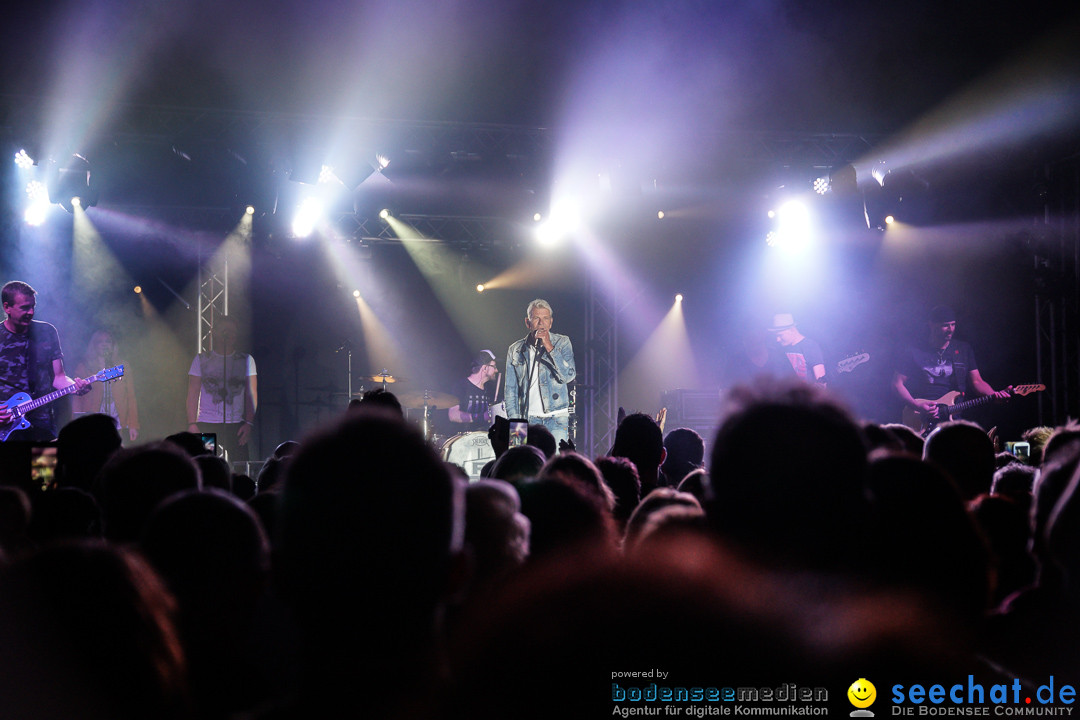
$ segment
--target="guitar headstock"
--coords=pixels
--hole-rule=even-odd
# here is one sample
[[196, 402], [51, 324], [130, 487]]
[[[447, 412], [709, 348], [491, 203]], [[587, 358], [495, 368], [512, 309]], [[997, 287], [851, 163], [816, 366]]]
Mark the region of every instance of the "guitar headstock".
[[842, 360], [837, 365], [837, 371], [841, 373], [846, 372], [850, 372], [856, 367], [869, 361], [870, 357], [869, 353], [864, 352], [849, 356]]
[[1012, 386], [1010, 389], [1011, 394], [1015, 396], [1025, 396], [1037, 392], [1045, 391], [1046, 387], [1044, 384], [1026, 384], [1024, 385], [1020, 385]]
[[94, 381], [105, 382], [117, 379], [124, 375], [124, 365], [120, 365], [110, 368], [104, 369], [95, 374], [92, 378]]

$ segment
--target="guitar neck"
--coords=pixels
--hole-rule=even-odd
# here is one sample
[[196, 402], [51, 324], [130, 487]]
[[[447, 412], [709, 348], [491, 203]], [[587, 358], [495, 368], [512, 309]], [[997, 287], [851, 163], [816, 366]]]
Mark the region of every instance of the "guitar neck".
[[[73, 393], [78, 389], [74, 383], [64, 388], [26, 402], [18, 406], [19, 413], [24, 414], [48, 404], [65, 396]], [[97, 378], [91, 377], [86, 379], [92, 383]]]
[[947, 408], [950, 415], [961, 412], [964, 410], [986, 403], [993, 399], [993, 396], [983, 396], [973, 399], [955, 403]]

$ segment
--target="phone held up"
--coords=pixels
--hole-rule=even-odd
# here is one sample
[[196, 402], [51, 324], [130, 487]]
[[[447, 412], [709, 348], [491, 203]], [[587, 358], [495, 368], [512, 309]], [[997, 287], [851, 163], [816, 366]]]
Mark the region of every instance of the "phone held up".
[[528, 423], [527, 419], [519, 419], [509, 419], [509, 446], [513, 447], [526, 444], [528, 432]]

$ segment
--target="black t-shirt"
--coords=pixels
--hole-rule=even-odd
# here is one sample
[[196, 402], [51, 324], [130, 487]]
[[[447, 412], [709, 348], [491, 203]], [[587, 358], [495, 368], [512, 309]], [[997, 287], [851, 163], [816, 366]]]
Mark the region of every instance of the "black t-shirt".
[[805, 337], [793, 346], [780, 346], [780, 352], [786, 356], [795, 374], [802, 379], [811, 382], [815, 381], [813, 370], [815, 366], [824, 364], [824, 356], [820, 346], [816, 341]]
[[900, 358], [896, 368], [898, 373], [906, 377], [905, 385], [912, 396], [917, 399], [935, 400], [952, 391], [969, 391], [967, 374], [978, 369], [972, 348], [968, 343], [953, 339], [944, 350], [932, 349], [925, 347], [907, 347]]
[[[0, 322], [0, 400], [5, 401], [16, 393], [25, 392], [33, 399], [52, 392], [53, 373], [52, 361], [63, 358], [57, 331], [51, 324], [34, 320], [26, 334], [12, 333]], [[52, 406], [46, 405], [29, 413], [26, 417], [34, 427], [53, 429]]]
[[466, 378], [462, 378], [454, 386], [454, 394], [458, 399], [459, 412], [473, 414], [477, 419], [470, 423], [453, 423], [456, 427], [469, 430], [486, 430], [491, 423], [482, 417], [494, 402], [494, 383], [489, 382], [484, 388], [479, 388]]

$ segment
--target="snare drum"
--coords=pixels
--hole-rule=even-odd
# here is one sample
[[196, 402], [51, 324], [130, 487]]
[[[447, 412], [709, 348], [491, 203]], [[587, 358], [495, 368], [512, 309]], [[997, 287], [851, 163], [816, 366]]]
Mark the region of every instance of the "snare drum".
[[446, 461], [462, 467], [472, 481], [479, 479], [481, 471], [486, 464], [495, 458], [495, 453], [485, 431], [475, 431], [455, 435], [446, 440], [441, 449], [442, 458]]

